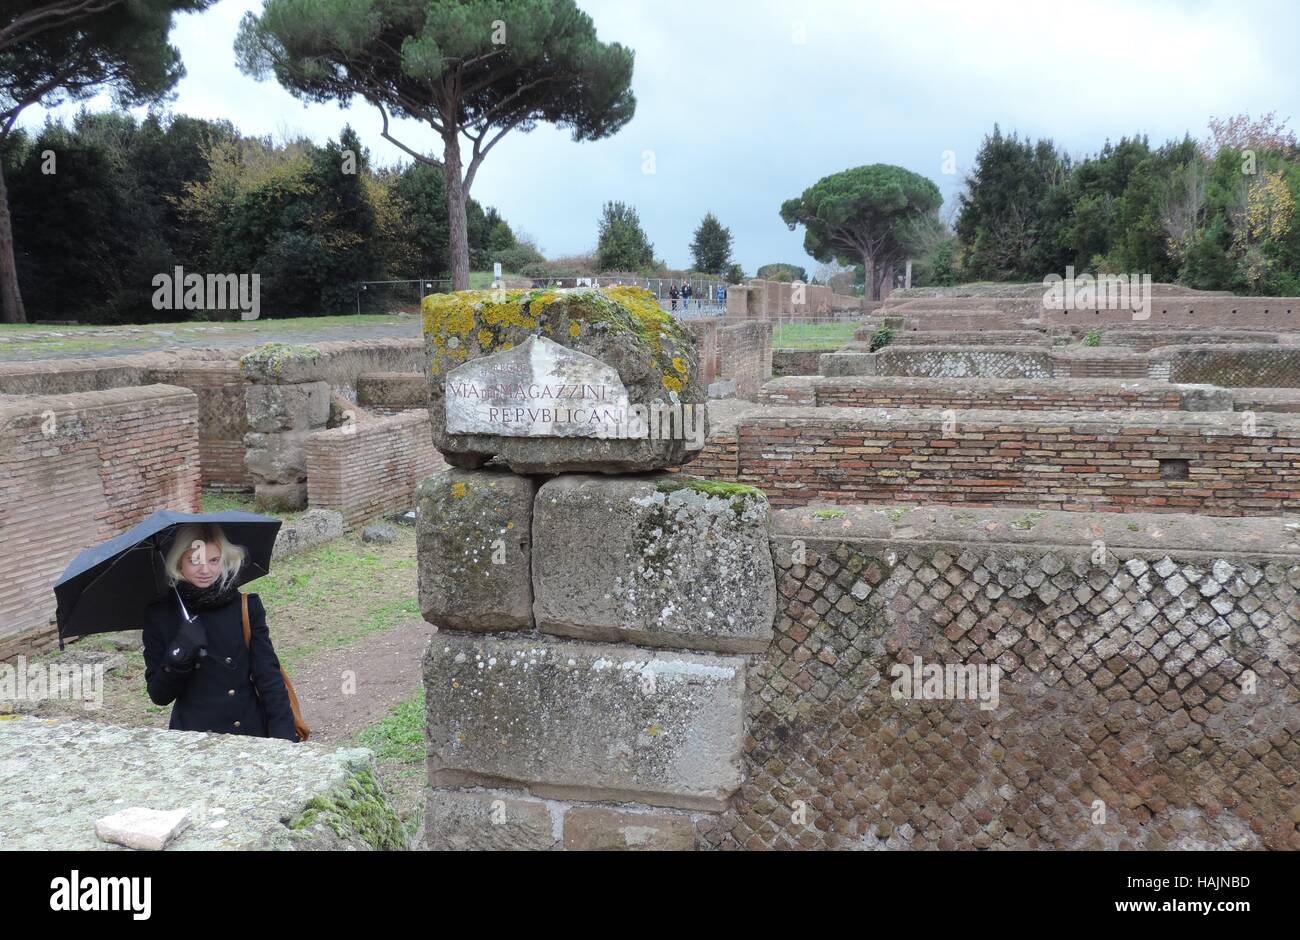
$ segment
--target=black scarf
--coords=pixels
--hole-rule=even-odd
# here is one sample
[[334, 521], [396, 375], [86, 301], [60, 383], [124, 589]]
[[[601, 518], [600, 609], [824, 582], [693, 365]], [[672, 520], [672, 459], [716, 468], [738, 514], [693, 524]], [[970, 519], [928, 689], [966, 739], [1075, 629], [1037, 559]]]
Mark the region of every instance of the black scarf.
[[177, 590], [187, 610], [192, 612], [217, 609], [225, 606], [238, 598], [239, 594], [237, 586], [232, 582], [224, 591], [220, 590], [221, 582], [219, 578], [206, 588], [200, 588], [183, 578], [176, 583]]

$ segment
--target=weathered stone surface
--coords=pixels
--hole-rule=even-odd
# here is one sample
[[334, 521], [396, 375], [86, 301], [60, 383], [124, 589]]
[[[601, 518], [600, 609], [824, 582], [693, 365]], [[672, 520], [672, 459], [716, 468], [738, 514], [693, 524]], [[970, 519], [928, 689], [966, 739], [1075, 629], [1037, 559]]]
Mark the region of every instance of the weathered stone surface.
[[447, 429], [451, 433], [484, 434], [514, 437], [603, 437], [617, 434], [621, 425], [627, 423], [628, 395], [615, 369], [580, 351], [567, 348], [543, 336], [529, 336], [522, 344], [475, 359], [451, 370], [445, 384]]
[[[615, 370], [632, 406], [700, 405], [706, 398], [698, 367], [695, 339], [660, 307], [649, 292], [629, 287], [598, 289], [461, 292], [429, 296], [423, 301], [425, 341], [430, 361], [430, 411], [434, 443], [453, 466], [476, 467], [495, 454], [520, 474], [574, 471], [635, 472], [682, 464], [696, 455], [680, 434], [675, 437], [519, 437], [487, 433], [456, 433], [447, 424], [447, 388], [453, 370], [478, 359], [523, 345], [531, 337], [540, 337], [595, 358]], [[557, 399], [536, 399], [539, 409]]]
[[744, 661], [738, 657], [644, 651], [631, 646], [497, 636], [479, 637], [441, 633], [432, 637], [424, 658], [429, 780], [431, 787], [486, 786], [526, 786], [532, 794], [563, 799], [628, 801], [690, 809], [719, 810], [742, 781], [739, 768], [743, 738]]
[[168, 845], [168, 849], [405, 849], [409, 840], [377, 780], [373, 754], [367, 749], [339, 749], [278, 739], [115, 726], [98, 723], [13, 717], [0, 719], [0, 850], [99, 850], [119, 848], [99, 840], [94, 822], [130, 806], [190, 810], [192, 823]]
[[305, 443], [308, 430], [273, 433], [250, 432], [244, 436], [245, 452], [245, 465], [259, 482], [272, 483], [297, 483], [306, 480], [306, 464]]
[[641, 850], [646, 851], [690, 851], [695, 849], [694, 824], [690, 816], [664, 813], [631, 813], [601, 807], [575, 806], [565, 814], [563, 828], [565, 850], [592, 851]]
[[156, 810], [144, 807], [130, 807], [95, 821], [95, 834], [101, 841], [139, 850], [160, 851], [191, 823], [189, 809], [165, 810]]
[[324, 366], [321, 350], [312, 345], [296, 345], [268, 342], [244, 354], [239, 361], [241, 371], [257, 384], [274, 384], [289, 385], [319, 381], [324, 377]]
[[280, 511], [295, 511], [305, 508], [308, 503], [308, 491], [306, 483], [255, 483], [255, 504], [263, 510]]
[[315, 508], [305, 512], [294, 520], [284, 523], [278, 531], [272, 554], [272, 560], [295, 554], [343, 535], [344, 529], [342, 515], [339, 511]]
[[876, 354], [865, 352], [839, 352], [835, 353], [823, 353], [818, 360], [820, 374], [824, 376], [846, 376], [875, 375], [877, 371]]
[[762, 491], [672, 473], [638, 478], [612, 478], [577, 474], [557, 476], [540, 487], [534, 509], [533, 613], [538, 628], [549, 633], [590, 639], [619, 640], [652, 646], [740, 652], [761, 652], [771, 639], [776, 607], [776, 588], [769, 540], [770, 510]]
[[427, 793], [426, 830], [426, 847], [431, 850], [524, 850], [541, 851], [558, 849], [560, 842], [558, 817], [562, 809], [542, 800], [507, 792], [484, 790], [470, 791], [429, 789]]
[[248, 429], [254, 432], [275, 432], [283, 430], [304, 430], [324, 427], [329, 417], [330, 405], [330, 389], [326, 382], [315, 382], [291, 385], [250, 385], [244, 390]]
[[478, 631], [525, 629], [532, 627], [531, 554], [531, 521], [536, 485], [531, 479], [499, 470], [461, 470], [452, 468], [424, 479], [418, 490], [417, 552], [420, 605], [424, 619], [439, 626]]
[[394, 541], [396, 536], [395, 530], [391, 526], [383, 525], [372, 525], [364, 528], [362, 534], [362, 541], [369, 543], [390, 543]]

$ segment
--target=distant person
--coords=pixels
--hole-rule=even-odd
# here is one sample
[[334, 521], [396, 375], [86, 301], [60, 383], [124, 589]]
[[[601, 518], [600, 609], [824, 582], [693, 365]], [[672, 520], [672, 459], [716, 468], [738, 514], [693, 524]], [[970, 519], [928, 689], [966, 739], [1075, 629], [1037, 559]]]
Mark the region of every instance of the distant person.
[[719, 284], [719, 285], [716, 291], [716, 301], [719, 306], [725, 306], [727, 293], [725, 284]]
[[678, 308], [679, 291], [675, 283], [670, 286], [669, 296], [671, 303], [671, 310], [675, 312]]
[[682, 291], [683, 305], [683, 309], [688, 309], [693, 292], [689, 280], [683, 283]]

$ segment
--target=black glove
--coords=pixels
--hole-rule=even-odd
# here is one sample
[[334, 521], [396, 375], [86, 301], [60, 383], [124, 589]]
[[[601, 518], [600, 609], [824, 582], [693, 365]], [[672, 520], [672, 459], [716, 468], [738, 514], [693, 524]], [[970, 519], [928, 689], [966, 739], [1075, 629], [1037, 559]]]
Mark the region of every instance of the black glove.
[[171, 664], [183, 666], [189, 664], [207, 644], [206, 632], [200, 619], [196, 616], [192, 620], [183, 621], [181, 627], [167, 652], [167, 659]]

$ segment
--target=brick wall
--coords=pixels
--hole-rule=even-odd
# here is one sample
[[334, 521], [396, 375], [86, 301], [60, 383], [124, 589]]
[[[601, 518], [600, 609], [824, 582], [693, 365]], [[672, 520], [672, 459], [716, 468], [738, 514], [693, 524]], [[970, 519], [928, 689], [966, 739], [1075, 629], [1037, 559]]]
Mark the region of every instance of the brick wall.
[[[883, 511], [865, 508], [820, 520], [809, 510], [777, 513], [773, 539], [779, 593], [774, 642], [750, 666], [746, 684], [746, 781], [723, 814], [699, 822], [704, 841], [717, 848], [946, 849], [1298, 849], [1294, 769], [1300, 762], [1300, 649], [1293, 602], [1300, 572], [1296, 546], [1276, 539], [1285, 519], [1241, 520], [1231, 532], [1178, 515], [1102, 517], [1085, 526], [1076, 515], [1049, 513], [1025, 530], [1014, 512]], [[996, 708], [968, 698], [894, 698], [896, 664], [913, 665], [918, 655], [927, 664], [996, 664], [1001, 671]], [[808, 810], [801, 825], [789, 807], [798, 799]], [[1094, 822], [1096, 800], [1106, 804], [1105, 822]]]
[[414, 507], [416, 486], [427, 476], [443, 468], [445, 464], [433, 446], [428, 410], [413, 410], [359, 425], [350, 434], [344, 427], [314, 432], [307, 437], [305, 446], [310, 507], [338, 510], [343, 516], [345, 527], [352, 527], [384, 514]]
[[1144, 351], [1163, 346], [1180, 345], [1216, 345], [1242, 343], [1253, 344], [1275, 344], [1279, 342], [1279, 334], [1262, 331], [1209, 331], [1153, 329], [1111, 330], [1102, 331], [1100, 346], [1125, 346]]
[[[1053, 345], [1049, 334], [1027, 330], [967, 330], [951, 331], [906, 329], [893, 335], [890, 345], [966, 345], [1047, 347]], [[855, 339], [869, 341], [873, 330], [864, 329], [855, 332]]]
[[1135, 322], [1132, 310], [1115, 309], [1105, 310], [1040, 310], [1039, 317], [1042, 323], [1081, 329], [1090, 329], [1109, 326], [1132, 327], [1136, 324], [1159, 328], [1254, 328], [1291, 331], [1300, 329], [1300, 298], [1273, 297], [1172, 296], [1153, 298], [1149, 320]]
[[159, 508], [192, 512], [201, 511], [198, 397], [190, 390], [163, 384], [136, 388], [84, 392], [61, 396], [33, 396], [0, 401], [0, 566], [7, 574], [0, 586], [0, 660], [50, 641], [55, 601], [52, 586], [72, 558], [83, 549], [122, 533]]
[[245, 450], [244, 437], [248, 430], [245, 391], [249, 384], [234, 361], [198, 362], [172, 368], [148, 369], [148, 380], [154, 383], [167, 384], [191, 389], [198, 397], [199, 422], [198, 427], [202, 485], [248, 488], [254, 484], [244, 461]]
[[766, 385], [759, 399], [773, 403], [844, 407], [1037, 410], [1087, 410], [1142, 409], [1204, 411], [1232, 411], [1233, 397], [1228, 391], [1186, 387], [1157, 382], [1125, 382], [1079, 379], [949, 379], [939, 382], [926, 378], [896, 377], [833, 377], [817, 376], [799, 382], [774, 380]]
[[814, 375], [818, 374], [818, 359], [823, 352], [834, 352], [834, 349], [801, 349], [779, 348], [772, 351], [772, 376]]
[[424, 375], [419, 373], [377, 372], [360, 374], [357, 380], [357, 404], [372, 414], [380, 416], [390, 416], [404, 411], [428, 408], [428, 382]]
[[713, 317], [692, 320], [680, 321], [680, 325], [695, 337], [697, 357], [699, 365], [699, 381], [705, 386], [714, 381], [718, 374], [720, 353], [718, 331], [725, 322], [724, 317]]
[[718, 328], [717, 333], [719, 356], [718, 378], [736, 382], [736, 397], [752, 399], [757, 397], [763, 385], [772, 375], [771, 323], [744, 323]]
[[[1300, 509], [1300, 419], [1284, 413], [1260, 413], [1253, 436], [1245, 434], [1240, 414], [1230, 412], [1200, 414], [1150, 411], [1133, 413], [957, 411], [955, 429], [945, 435], [942, 414], [934, 411], [754, 406], [754, 410], [712, 431], [702, 457], [708, 458], [730, 447], [736, 448], [736, 473], [731, 480], [764, 488], [773, 504], [881, 502], [957, 504], [1112, 512], [1194, 512], [1223, 516], [1260, 515]], [[690, 472], [701, 472], [709, 464], [702, 459], [689, 465]], [[1185, 471], [1186, 480], [1171, 478]]]

